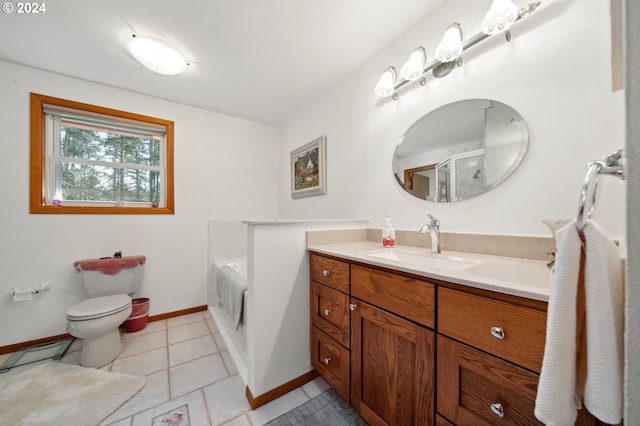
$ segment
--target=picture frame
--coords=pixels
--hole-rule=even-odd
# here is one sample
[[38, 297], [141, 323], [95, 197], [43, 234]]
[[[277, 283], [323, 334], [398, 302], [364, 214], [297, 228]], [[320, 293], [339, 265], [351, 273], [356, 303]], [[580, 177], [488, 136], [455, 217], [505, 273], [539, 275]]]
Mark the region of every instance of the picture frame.
[[290, 155], [291, 179], [291, 197], [295, 199], [305, 197], [326, 194], [326, 137], [322, 136], [292, 151]]

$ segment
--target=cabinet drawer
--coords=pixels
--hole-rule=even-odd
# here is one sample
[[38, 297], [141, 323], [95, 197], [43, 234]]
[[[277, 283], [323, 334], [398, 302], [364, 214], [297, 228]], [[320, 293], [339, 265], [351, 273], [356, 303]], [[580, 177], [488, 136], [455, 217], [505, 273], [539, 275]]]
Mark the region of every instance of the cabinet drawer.
[[534, 415], [538, 376], [524, 369], [442, 336], [437, 337], [437, 412], [459, 426], [500, 425], [541, 425]]
[[336, 289], [345, 293], [349, 293], [349, 282], [350, 278], [349, 273], [349, 263], [325, 257], [317, 254], [311, 253], [310, 258], [311, 279]]
[[364, 267], [352, 264], [351, 294], [352, 296], [416, 322], [428, 327], [434, 328], [435, 320], [435, 286], [430, 283], [387, 272]]
[[348, 350], [314, 326], [311, 326], [311, 362], [312, 366], [346, 401], [350, 401], [350, 354]]
[[316, 282], [311, 282], [311, 320], [313, 324], [347, 348], [350, 346], [349, 296], [336, 290]]
[[539, 373], [541, 368], [546, 334], [546, 312], [449, 289], [440, 287], [438, 291], [438, 332], [488, 352]]

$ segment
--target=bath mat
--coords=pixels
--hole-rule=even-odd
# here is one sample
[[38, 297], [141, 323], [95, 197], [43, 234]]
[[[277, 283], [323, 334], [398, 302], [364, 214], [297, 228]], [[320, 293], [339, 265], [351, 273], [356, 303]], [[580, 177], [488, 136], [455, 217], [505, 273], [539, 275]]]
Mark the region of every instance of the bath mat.
[[365, 426], [369, 424], [333, 389], [331, 388], [312, 399], [277, 418], [267, 423], [267, 426]]
[[146, 384], [145, 378], [50, 361], [36, 366], [16, 375], [5, 379], [0, 376], [0, 424], [29, 426], [58, 424], [61, 425], [80, 426], [97, 425], [104, 419], [141, 390]]

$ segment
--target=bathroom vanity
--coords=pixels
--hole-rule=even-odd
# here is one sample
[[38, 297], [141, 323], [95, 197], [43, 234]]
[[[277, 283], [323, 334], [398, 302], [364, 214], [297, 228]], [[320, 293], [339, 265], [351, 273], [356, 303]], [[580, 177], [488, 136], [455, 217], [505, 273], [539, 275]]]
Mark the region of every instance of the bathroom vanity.
[[[430, 261], [427, 249], [408, 247], [381, 249], [378, 243], [362, 242], [310, 246], [311, 324], [311, 362], [316, 371], [372, 425], [444, 425], [541, 424], [534, 416], [535, 400], [545, 343], [549, 272], [545, 262], [452, 252]], [[599, 424], [583, 410], [577, 424]]]

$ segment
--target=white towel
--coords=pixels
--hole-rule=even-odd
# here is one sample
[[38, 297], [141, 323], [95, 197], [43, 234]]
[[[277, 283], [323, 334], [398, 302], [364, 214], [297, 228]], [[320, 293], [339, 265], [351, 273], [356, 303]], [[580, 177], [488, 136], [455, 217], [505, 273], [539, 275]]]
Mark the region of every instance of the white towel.
[[577, 288], [580, 268], [581, 242], [574, 221], [557, 231], [556, 235], [557, 247], [554, 270], [551, 276], [547, 319], [546, 342], [536, 401], [535, 414], [538, 419], [547, 425], [573, 425], [577, 416], [576, 401], [576, 313]]
[[591, 413], [603, 422], [610, 424], [619, 424], [622, 418], [623, 400], [623, 372], [624, 358], [623, 351], [624, 293], [620, 258], [618, 248], [609, 238], [604, 230], [596, 222], [588, 221], [583, 231], [587, 245], [585, 271], [586, 321], [586, 336], [587, 372], [584, 393], [584, 404]]
[[586, 245], [585, 282], [586, 342], [582, 341], [581, 354], [586, 360], [586, 373], [576, 360], [576, 306], [580, 268], [581, 242], [574, 220], [557, 232], [557, 256], [551, 280], [547, 322], [546, 343], [536, 402], [535, 416], [546, 425], [574, 425], [577, 415], [577, 409], [581, 407], [582, 400], [589, 411], [600, 420], [610, 424], [620, 423], [622, 416], [623, 316], [623, 293], [620, 257], [616, 246], [597, 223], [588, 220], [583, 230]]
[[232, 320], [237, 330], [241, 322], [243, 310], [244, 298], [244, 293], [247, 288], [246, 278], [239, 273], [229, 265], [225, 265], [216, 270], [216, 292], [223, 307], [227, 312]]

